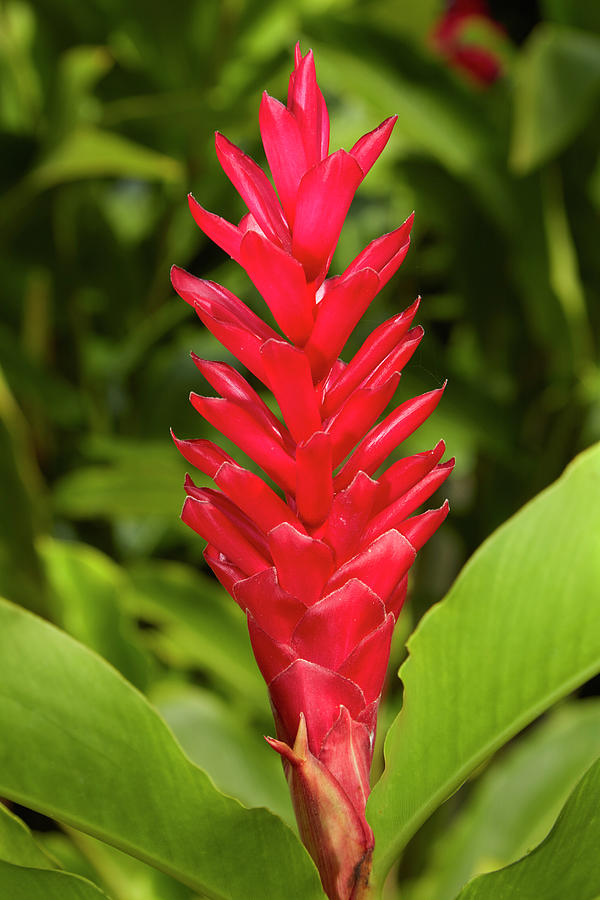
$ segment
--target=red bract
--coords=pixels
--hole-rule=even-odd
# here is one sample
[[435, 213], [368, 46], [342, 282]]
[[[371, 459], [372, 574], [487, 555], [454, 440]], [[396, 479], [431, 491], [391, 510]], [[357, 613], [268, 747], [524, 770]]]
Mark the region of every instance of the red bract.
[[200, 371], [220, 397], [190, 396], [195, 408], [260, 467], [275, 488], [207, 440], [175, 440], [185, 458], [213, 480], [217, 489], [198, 488], [188, 477], [182, 519], [208, 541], [206, 561], [246, 614], [255, 657], [269, 688], [278, 737], [268, 741], [283, 758], [302, 837], [317, 864], [328, 897], [344, 900], [364, 895], [374, 838], [365, 817], [378, 705], [385, 676], [393, 628], [405, 598], [408, 573], [418, 550], [446, 517], [448, 507], [413, 515], [449, 475], [454, 462], [440, 463], [445, 445], [397, 461], [377, 475], [387, 458], [435, 409], [444, 388], [407, 400], [380, 421], [397, 388], [400, 372], [424, 336], [421, 327], [411, 327], [418, 303], [378, 326], [347, 365], [338, 356], [370, 303], [401, 264], [409, 247], [412, 216], [396, 230], [371, 242], [339, 276], [326, 278], [343, 222], [357, 187], [384, 148], [396, 120], [390, 118], [347, 151], [329, 152], [329, 121], [325, 102], [317, 85], [312, 51], [302, 56], [298, 47], [286, 106], [265, 94], [260, 109], [261, 135], [277, 191], [257, 164], [221, 135], [215, 139], [220, 162], [249, 209], [237, 227], [208, 212], [190, 197], [191, 212], [203, 231], [242, 265], [269, 307], [282, 333], [276, 332], [227, 289], [173, 267], [172, 284], [214, 334], [274, 395], [282, 417], [275, 416], [247, 380], [231, 365], [193, 358]]

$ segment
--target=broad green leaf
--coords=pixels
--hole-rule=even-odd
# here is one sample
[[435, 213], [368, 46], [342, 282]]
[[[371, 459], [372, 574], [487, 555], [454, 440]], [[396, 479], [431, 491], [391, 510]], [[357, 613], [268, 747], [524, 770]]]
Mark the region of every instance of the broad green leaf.
[[114, 66], [114, 58], [108, 48], [101, 46], [79, 45], [68, 49], [61, 56], [58, 67], [56, 92], [57, 100], [53, 118], [53, 136], [64, 133], [69, 127], [98, 118], [101, 112], [101, 105], [92, 95], [95, 84]]
[[131, 567], [129, 571], [131, 587], [123, 599], [134, 614], [157, 626], [157, 630], [148, 632], [149, 644], [162, 659], [174, 666], [184, 668], [197, 668], [208, 675], [221, 690], [228, 693], [248, 712], [268, 713], [269, 708], [266, 688], [253, 657], [247, 632], [246, 620], [240, 609], [215, 581], [201, 576], [191, 567], [169, 562], [147, 561]]
[[160, 871], [121, 851], [83, 833], [67, 828], [67, 834], [54, 832], [48, 846], [60, 860], [65, 869], [91, 879], [110, 895], [111, 900], [195, 900], [200, 896], [183, 884]]
[[[554, 293], [561, 303], [569, 331], [573, 357], [576, 361], [576, 368], [580, 373], [591, 369], [593, 356], [592, 334], [586, 308], [585, 293], [580, 274], [577, 253], [568, 218], [560, 172], [558, 165], [546, 167], [543, 180], [543, 211], [547, 242], [550, 280]], [[597, 46], [600, 54], [600, 40]]]
[[[31, 413], [34, 409], [36, 416], [42, 414], [48, 416], [58, 425], [72, 427], [82, 422], [82, 399], [76, 387], [70, 383], [56, 371], [39, 363], [17, 342], [11, 329], [0, 322], [0, 357], [8, 385], [19, 399], [19, 403]], [[41, 317], [38, 310], [25, 309], [23, 314], [33, 321], [28, 328], [37, 327]]]
[[45, 602], [43, 572], [35, 550], [35, 534], [36, 530], [35, 513], [31, 499], [30, 486], [26, 482], [26, 473], [23, 464], [23, 455], [10, 427], [9, 417], [4, 413], [4, 386], [0, 370], [0, 494], [4, 509], [11, 513], [0, 516], [0, 590], [14, 600], [39, 612], [45, 612]]
[[600, 33], [600, 6], [587, 0], [541, 0], [541, 8], [543, 17], [562, 24]]
[[570, 792], [592, 763], [600, 754], [600, 700], [595, 698], [563, 705], [498, 755], [479, 778], [465, 804], [444, 831], [443, 839], [436, 844], [423, 881], [412, 888], [407, 896], [412, 900], [453, 900], [457, 892], [472, 876], [511, 864], [536, 846], [548, 833]]
[[219, 789], [248, 806], [266, 806], [295, 828], [295, 821], [286, 780], [281, 777], [281, 760], [267, 745], [260, 730], [244, 721], [234, 710], [214, 693], [190, 687], [170, 688], [152, 694], [152, 700], [192, 761], [206, 771]]
[[75, 180], [108, 176], [113, 177], [134, 178], [172, 182], [182, 178], [182, 167], [178, 161], [115, 133], [101, 130], [90, 126], [72, 131], [31, 173], [28, 180], [30, 189], [41, 190]]
[[516, 172], [523, 173], [530, 171], [564, 149], [584, 125], [591, 114], [600, 92], [600, 38], [589, 33], [543, 23], [537, 27], [524, 48], [517, 70], [513, 131], [510, 158], [511, 165]]
[[361, 20], [367, 15], [389, 33], [390, 29], [409, 36], [420, 43], [426, 41], [430, 31], [436, 22], [444, 13], [444, 5], [443, 0], [425, 0], [417, 4], [404, 4], [400, 6], [393, 0], [386, 0], [361, 8], [359, 13]]
[[1, 896], [13, 900], [99, 900], [108, 898], [106, 894], [90, 882], [83, 879], [79, 876], [55, 870], [26, 868], [8, 863], [0, 860], [0, 888]]
[[[72, 874], [76, 874], [96, 884], [102, 889], [111, 894], [112, 900], [120, 900], [118, 896], [112, 897], [112, 891], [101, 876], [97, 867], [91, 864], [80, 851], [74, 840], [70, 835], [77, 836], [77, 845], [79, 840], [88, 837], [81, 832], [71, 831], [72, 835], [67, 834], [68, 828], [63, 823], [60, 830], [53, 830], [36, 833], [35, 838], [37, 843], [59, 866], [63, 870]], [[132, 857], [126, 856], [134, 862], [139, 862]], [[109, 845], [99, 844], [110, 849]], [[158, 870], [151, 869], [159, 875]], [[115, 854], [121, 852], [114, 850]], [[143, 862], [138, 864], [144, 866]]]
[[37, 543], [40, 555], [44, 562], [46, 574], [51, 593], [50, 607], [53, 621], [78, 640], [97, 652], [110, 662], [129, 680], [142, 689], [146, 686], [149, 670], [149, 662], [138, 644], [132, 623], [122, 614], [121, 599], [126, 589], [127, 575], [117, 564], [101, 552], [88, 545], [45, 538]]
[[548, 838], [529, 855], [505, 869], [478, 877], [462, 890], [457, 900], [561, 900], [596, 900], [600, 889], [600, 866], [598, 862], [598, 850], [600, 846], [600, 760], [598, 760], [581, 780], [569, 798]]
[[15, 815], [0, 802], [0, 859], [18, 866], [41, 868], [53, 868], [53, 864], [49, 858], [36, 843], [28, 827]]
[[30, 614], [4, 601], [0, 602], [0, 794], [42, 812], [138, 857], [215, 900], [246, 900], [250, 896], [296, 900], [316, 900], [323, 896], [315, 867], [299, 841], [287, 826], [265, 809], [246, 809], [214, 788], [208, 777], [189, 761], [158, 714], [112, 667], [73, 639]]
[[404, 684], [404, 708], [391, 727], [386, 740], [386, 771], [372, 792], [367, 813], [376, 836], [374, 875], [380, 881], [409, 839], [439, 804], [452, 794], [481, 763], [542, 712], [600, 670], [600, 444], [580, 455], [557, 481], [496, 531], [469, 560], [445, 599], [425, 616], [408, 643], [409, 657], [399, 672]]
[[[394, 147], [405, 153], [417, 151], [431, 155], [453, 173], [465, 174], [470, 171], [486, 153], [488, 148], [487, 135], [477, 122], [475, 104], [470, 105], [463, 96], [453, 94], [445, 81], [440, 80], [434, 86], [424, 78], [412, 77], [409, 70], [402, 71], [402, 67], [394, 68], [390, 59], [375, 51], [373, 55], [357, 54], [354, 48], [346, 44], [340, 35], [341, 47], [323, 46], [318, 54], [318, 64], [325, 83], [342, 96], [364, 98], [378, 115], [388, 115], [391, 109], [400, 114], [394, 136]], [[426, 74], [432, 78], [437, 77], [434, 69], [430, 69]], [[412, 60], [412, 49], [408, 54]]]
[[186, 465], [167, 439], [160, 442], [137, 442], [137, 448], [130, 441], [129, 452], [115, 455], [99, 465], [91, 465], [73, 470], [56, 483], [53, 500], [57, 512], [75, 519], [86, 519], [100, 517], [119, 519], [153, 517], [168, 517], [176, 522]]
[[[544, 380], [549, 382], [558, 376], [572, 378], [579, 361], [573, 358], [573, 343], [569, 340], [556, 341], [556, 334], [566, 332], [564, 298], [556, 295], [553, 284], [558, 263], [562, 269], [561, 276], [564, 280], [564, 245], [557, 249], [553, 247], [550, 255], [548, 247], [548, 232], [545, 228], [544, 215], [546, 183], [543, 172], [536, 172], [531, 177], [513, 181], [509, 188], [512, 194], [513, 210], [519, 210], [511, 229], [509, 253], [514, 267], [514, 285], [522, 305], [524, 322], [519, 321], [519, 327], [526, 327], [529, 344], [541, 347], [548, 360], [548, 370]], [[512, 466], [519, 455], [515, 453], [516, 435], [512, 440], [510, 457]], [[515, 425], [522, 429], [525, 411], [519, 411]], [[536, 402], [535, 416], [544, 404], [544, 399], [541, 395]], [[518, 390], [518, 381], [513, 380], [514, 390]], [[561, 456], [560, 466], [566, 458]], [[547, 478], [541, 484], [547, 483], [551, 479]], [[512, 331], [513, 341], [517, 332]], [[557, 471], [555, 462], [552, 473]], [[544, 458], [542, 470], [546, 462]]]
[[[434, 60], [421, 44], [400, 39], [393, 29], [374, 28], [363, 21], [351, 23], [338, 17], [318, 16], [310, 22], [311, 43], [317, 55], [318, 73], [326, 94], [340, 97], [342, 104], [356, 110], [359, 102], [366, 112], [356, 119], [354, 134], [359, 133], [366, 114], [369, 119], [388, 116], [392, 110], [399, 116], [388, 150], [374, 169], [374, 178], [380, 182], [382, 174], [388, 177], [381, 187], [389, 193], [397, 177], [396, 169], [384, 171], [394, 158], [428, 157], [444, 168], [450, 175], [468, 183], [483, 202], [488, 213], [493, 210], [509, 227], [514, 214], [510, 207], [505, 178], [500, 174], [497, 162], [505, 138], [494, 113], [495, 99], [482, 97], [469, 86], [461, 84], [441, 61]], [[422, 192], [415, 200], [423, 202]]]
[[34, 7], [22, 2], [6, 2], [0, 8], [0, 121], [3, 131], [27, 132], [35, 130], [41, 107], [43, 90], [41, 74], [35, 63], [34, 54], [34, 46], [36, 35], [36, 19]]

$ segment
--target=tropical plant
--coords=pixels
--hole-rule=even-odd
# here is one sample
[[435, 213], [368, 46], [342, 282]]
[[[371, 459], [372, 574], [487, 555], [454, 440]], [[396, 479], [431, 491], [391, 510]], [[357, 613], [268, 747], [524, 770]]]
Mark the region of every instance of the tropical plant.
[[[410, 458], [443, 437], [458, 461], [447, 488], [453, 514], [419, 553], [394, 638], [379, 719], [366, 821], [375, 838], [368, 892], [402, 900], [512, 897], [594, 899], [600, 894], [597, 869], [600, 721], [594, 677], [600, 670], [600, 624], [598, 349], [600, 264], [596, 250], [600, 140], [595, 124], [600, 78], [600, 21], [589, 3], [544, 1], [539, 21], [515, 7], [498, 28], [478, 14], [436, 47], [443, 10], [435, 0], [398, 14], [397, 4], [342, 2], [328, 6], [178, 0], [175, 7], [131, 5], [12, 0], [0, 10], [0, 134], [5, 192], [0, 202], [1, 269], [6, 298], [0, 330], [0, 476], [4, 506], [0, 534], [0, 686], [0, 893], [17, 900], [104, 896], [117, 900], [324, 896], [319, 874], [299, 838], [280, 761], [262, 739], [273, 727], [267, 692], [252, 658], [244, 614], [203, 570], [202, 542], [173, 515], [185, 469], [168, 438], [168, 426], [207, 445], [211, 435], [180, 399], [195, 377], [184, 356], [188, 346], [209, 359], [204, 371], [232, 377], [227, 356], [168, 291], [168, 266], [173, 259], [244, 299], [255, 317], [265, 306], [247, 278], [190, 224], [182, 198], [187, 188], [231, 222], [242, 214], [212, 162], [212, 131], [220, 127], [257, 160], [256, 105], [262, 87], [280, 95], [292, 41], [313, 47], [334, 125], [334, 145], [352, 147], [356, 134], [395, 111], [399, 117], [385, 153], [359, 188], [330, 267], [342, 273], [368, 244], [416, 210], [411, 252], [354, 331], [343, 354], [350, 361], [381, 321], [397, 318], [401, 299], [424, 294], [418, 316], [428, 331], [399, 383], [403, 398], [430, 393], [449, 377], [443, 403], [400, 448]], [[499, 58], [498, 78], [479, 85], [456, 61]], [[270, 400], [251, 375], [255, 408]], [[220, 478], [227, 488], [239, 468], [229, 462]], [[266, 513], [263, 488], [252, 515]]]

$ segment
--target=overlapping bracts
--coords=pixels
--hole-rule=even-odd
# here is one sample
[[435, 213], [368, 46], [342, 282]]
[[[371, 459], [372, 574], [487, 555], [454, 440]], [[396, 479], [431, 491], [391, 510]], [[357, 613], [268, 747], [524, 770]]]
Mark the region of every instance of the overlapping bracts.
[[[260, 131], [276, 190], [258, 165], [219, 133], [216, 138], [217, 157], [249, 209], [237, 227], [204, 209], [190, 196], [190, 209], [199, 227], [247, 271], [282, 332], [275, 331], [225, 288], [172, 268], [172, 284], [215, 336], [274, 395], [282, 417], [276, 417], [239, 371], [230, 365], [193, 358], [199, 370], [219, 396], [190, 396], [199, 413], [261, 468], [275, 488], [208, 440], [175, 440], [185, 458], [214, 481], [216, 489], [199, 488], [188, 478], [182, 519], [209, 542], [204, 555], [215, 574], [245, 612], [255, 657], [270, 691], [278, 738], [269, 742], [283, 757], [303, 838], [316, 861], [329, 897], [358, 897], [367, 873], [373, 836], [364, 816], [377, 715], [394, 625], [406, 596], [408, 573], [418, 551], [446, 517], [448, 506], [414, 515], [449, 475], [454, 461], [440, 462], [445, 445], [399, 460], [377, 475], [387, 458], [435, 409], [444, 388], [408, 400], [380, 419], [394, 396], [402, 369], [420, 343], [424, 330], [412, 325], [419, 301], [379, 326], [347, 364], [338, 358], [359, 319], [404, 260], [409, 247], [412, 216], [393, 232], [371, 242], [339, 276], [325, 277], [354, 193], [389, 139], [396, 118], [389, 118], [350, 149], [329, 153], [329, 117], [316, 80], [312, 51], [303, 56], [298, 47], [286, 106], [265, 93], [260, 108]], [[343, 835], [336, 835], [335, 816], [344, 820]]]

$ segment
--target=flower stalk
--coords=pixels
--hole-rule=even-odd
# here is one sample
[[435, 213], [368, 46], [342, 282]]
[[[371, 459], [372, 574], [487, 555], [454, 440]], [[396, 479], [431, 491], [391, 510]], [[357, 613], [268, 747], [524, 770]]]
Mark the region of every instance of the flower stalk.
[[345, 343], [377, 294], [401, 265], [409, 249], [412, 215], [396, 230], [373, 240], [339, 276], [328, 277], [329, 266], [354, 193], [386, 145], [396, 120], [394, 116], [358, 140], [351, 150], [329, 151], [329, 114], [317, 83], [312, 51], [303, 56], [298, 46], [286, 106], [265, 93], [259, 112], [261, 135], [276, 191], [260, 166], [218, 133], [215, 146], [222, 167], [249, 210], [235, 226], [189, 199], [191, 213], [203, 232], [243, 267], [269, 308], [280, 331], [274, 330], [226, 288], [173, 267], [172, 284], [214, 335], [274, 396], [282, 417], [276, 416], [245, 377], [231, 365], [192, 357], [198, 369], [219, 396], [190, 395], [196, 410], [256, 464], [265, 478], [245, 467], [209, 439], [174, 440], [186, 459], [215, 482], [215, 489], [199, 487], [188, 477], [182, 519], [208, 542], [204, 557], [220, 581], [244, 611], [255, 657], [269, 689], [277, 736], [266, 740], [282, 759], [302, 839], [318, 867], [323, 886], [330, 900], [356, 900], [367, 897], [374, 836], [365, 816], [378, 707], [386, 671], [393, 629], [406, 597], [408, 574], [418, 551], [445, 519], [449, 506], [416, 513], [449, 475], [454, 461], [441, 462], [445, 445], [395, 461], [380, 473], [390, 454], [435, 410], [444, 387], [404, 402], [384, 416], [397, 388], [401, 371], [423, 338], [423, 329], [412, 325], [419, 301], [376, 328], [348, 364], [339, 359]]

